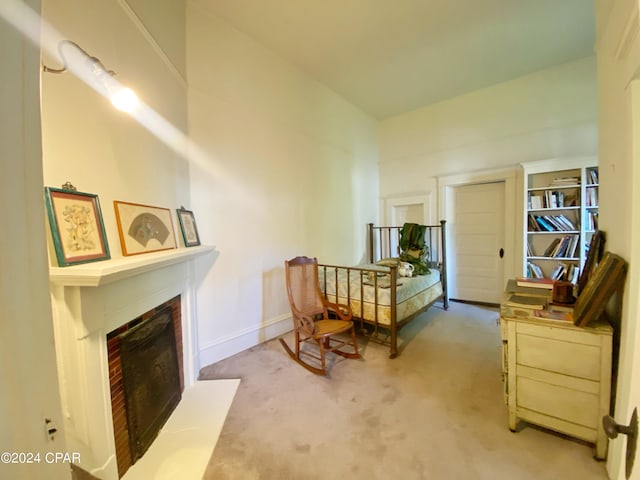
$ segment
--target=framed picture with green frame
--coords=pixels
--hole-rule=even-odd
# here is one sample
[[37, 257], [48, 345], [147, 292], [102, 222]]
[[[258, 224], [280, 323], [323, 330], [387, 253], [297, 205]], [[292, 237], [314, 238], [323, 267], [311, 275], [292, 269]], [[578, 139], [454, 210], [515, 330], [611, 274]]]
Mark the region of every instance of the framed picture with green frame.
[[111, 259], [98, 196], [90, 193], [78, 192], [74, 187], [64, 188], [45, 187], [45, 203], [58, 265], [62, 267]]

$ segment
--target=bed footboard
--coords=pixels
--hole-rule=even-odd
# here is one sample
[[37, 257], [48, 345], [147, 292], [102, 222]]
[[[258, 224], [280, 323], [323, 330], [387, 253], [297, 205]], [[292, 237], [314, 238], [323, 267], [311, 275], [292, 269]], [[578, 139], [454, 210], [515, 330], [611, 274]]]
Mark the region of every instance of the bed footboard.
[[[320, 285], [325, 298], [332, 302], [349, 305], [351, 309], [354, 320], [359, 327], [360, 334], [367, 334], [367, 327], [372, 328], [369, 337], [374, 340], [390, 345], [391, 351], [390, 357], [394, 358], [398, 354], [397, 341], [398, 322], [397, 313], [397, 294], [398, 278], [396, 266], [370, 268], [365, 266], [356, 266], [352, 267], [326, 264], [318, 264]], [[382, 305], [380, 300], [384, 289], [389, 297], [388, 305]], [[367, 299], [365, 293], [367, 286], [372, 287], [369, 291], [370, 295]], [[385, 341], [384, 336], [388, 336], [389, 340]]]

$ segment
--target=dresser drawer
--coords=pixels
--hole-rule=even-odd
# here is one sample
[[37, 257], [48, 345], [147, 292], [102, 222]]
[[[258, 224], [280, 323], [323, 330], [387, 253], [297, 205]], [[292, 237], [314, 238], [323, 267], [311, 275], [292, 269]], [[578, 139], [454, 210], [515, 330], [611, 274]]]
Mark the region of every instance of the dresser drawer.
[[518, 376], [517, 383], [517, 407], [526, 409], [594, 429], [598, 428], [598, 423], [600, 418], [599, 411], [599, 393], [596, 388], [596, 393], [571, 389], [560, 385], [548, 383], [523, 376]]
[[[570, 339], [551, 336], [544, 337], [536, 335], [537, 332], [522, 332], [518, 330], [517, 339], [516, 363], [522, 365], [596, 381], [600, 379], [601, 373], [601, 347], [597, 336], [586, 334], [586, 336], [575, 335]], [[586, 339], [590, 341], [587, 343], [578, 341]]]

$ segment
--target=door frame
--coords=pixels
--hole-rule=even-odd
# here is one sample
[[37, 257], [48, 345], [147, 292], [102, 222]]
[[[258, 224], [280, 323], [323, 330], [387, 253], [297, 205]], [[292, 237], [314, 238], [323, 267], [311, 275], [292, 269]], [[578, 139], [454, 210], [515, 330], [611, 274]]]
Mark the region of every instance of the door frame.
[[422, 223], [426, 225], [434, 222], [436, 210], [435, 202], [433, 200], [433, 196], [431, 190], [422, 194], [409, 196], [395, 197], [389, 197], [384, 199], [384, 225], [389, 226], [399, 226], [401, 225], [396, 225], [395, 208], [399, 207], [408, 206], [421, 205], [423, 209], [423, 216]]
[[[522, 175], [518, 176], [518, 167], [512, 167], [492, 170], [487, 170], [440, 176], [438, 178], [439, 199], [441, 218], [446, 220], [453, 219], [455, 208], [454, 191], [456, 187], [487, 183], [494, 183], [503, 182], [505, 198], [504, 224], [505, 234], [503, 280], [505, 286], [508, 280], [518, 275], [515, 267], [519, 258], [520, 264], [522, 260], [522, 248], [518, 246], [522, 244], [521, 223], [522, 202], [517, 194], [517, 182], [522, 183]], [[451, 236], [447, 234], [446, 241], [447, 251], [453, 253]], [[452, 271], [446, 273], [450, 283], [456, 281]]]

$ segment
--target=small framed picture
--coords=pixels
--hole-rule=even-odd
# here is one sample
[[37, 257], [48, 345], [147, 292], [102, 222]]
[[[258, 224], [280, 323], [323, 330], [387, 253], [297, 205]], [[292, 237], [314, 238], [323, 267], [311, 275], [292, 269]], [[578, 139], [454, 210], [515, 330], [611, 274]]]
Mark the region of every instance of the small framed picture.
[[115, 200], [114, 205], [122, 252], [124, 256], [128, 256], [176, 248], [176, 242], [170, 210], [165, 208]]
[[110, 258], [110, 254], [99, 202], [97, 195], [74, 190], [45, 187], [45, 203], [58, 264], [61, 267], [84, 263], [106, 260]]
[[177, 209], [177, 213], [185, 247], [191, 247], [200, 245], [200, 241], [194, 216], [193, 212], [185, 209], [182, 207]]

